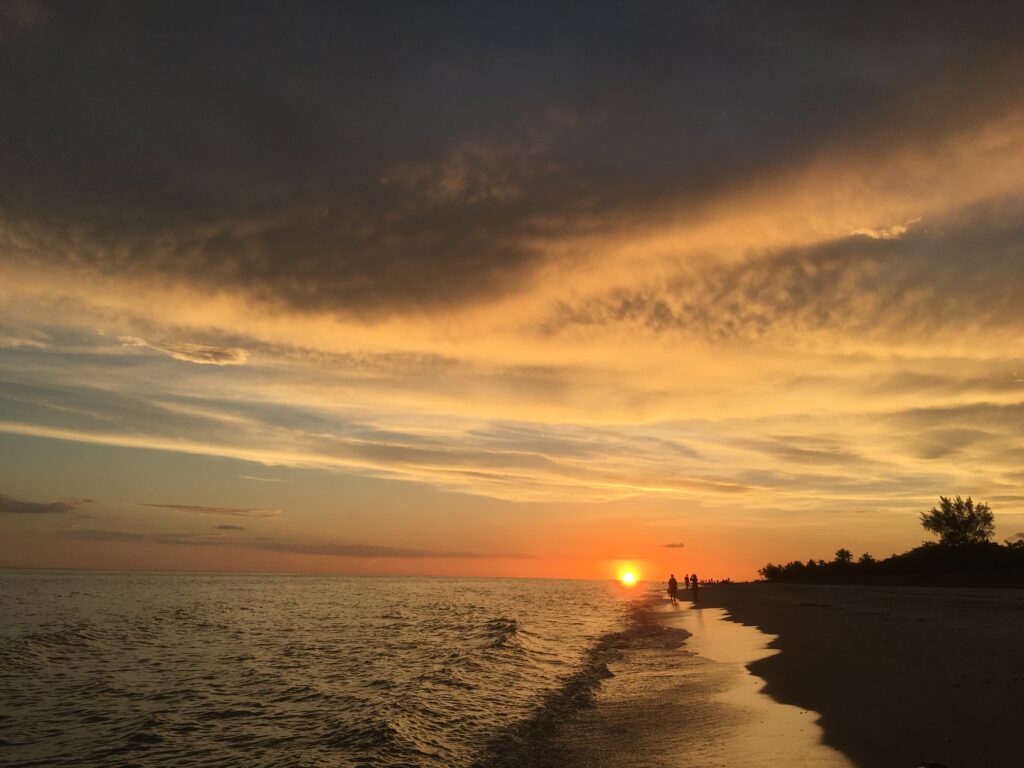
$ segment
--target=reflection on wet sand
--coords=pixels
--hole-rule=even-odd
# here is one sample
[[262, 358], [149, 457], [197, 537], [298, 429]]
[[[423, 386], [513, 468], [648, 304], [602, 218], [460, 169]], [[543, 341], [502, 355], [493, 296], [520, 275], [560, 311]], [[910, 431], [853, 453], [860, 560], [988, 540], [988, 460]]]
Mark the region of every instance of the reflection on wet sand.
[[561, 725], [548, 754], [564, 766], [708, 768], [765, 768], [789, 766], [813, 766], [817, 768], [852, 768], [853, 763], [838, 752], [822, 744], [816, 713], [777, 703], [762, 692], [764, 682], [747, 671], [746, 664], [776, 652], [766, 646], [774, 638], [755, 629], [726, 621], [722, 609], [698, 609], [686, 603], [658, 608], [655, 616], [665, 625], [685, 630], [692, 635], [681, 648], [626, 648], [621, 659], [609, 666], [614, 676], [605, 681], [594, 705]]
[[775, 638], [754, 628], [727, 621], [725, 611], [717, 608], [690, 608], [681, 605], [679, 609], [663, 613], [665, 623], [692, 632], [684, 649], [731, 669], [730, 688], [715, 695], [716, 699], [746, 712], [752, 716], [741, 718], [725, 744], [712, 745], [708, 757], [718, 758], [717, 749], [722, 752], [721, 759], [728, 757], [730, 765], [775, 766], [813, 765], [824, 768], [853, 766], [852, 762], [840, 753], [822, 744], [817, 713], [777, 702], [762, 692], [765, 682], [747, 670], [746, 664], [779, 652], [766, 646]]

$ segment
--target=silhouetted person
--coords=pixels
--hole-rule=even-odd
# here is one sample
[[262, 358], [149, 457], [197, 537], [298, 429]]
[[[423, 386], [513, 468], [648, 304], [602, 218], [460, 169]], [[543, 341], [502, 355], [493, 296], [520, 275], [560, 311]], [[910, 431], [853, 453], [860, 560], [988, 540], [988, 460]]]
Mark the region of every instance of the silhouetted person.
[[671, 602], [673, 605], [677, 604], [678, 583], [674, 575], [675, 574], [670, 574], [670, 578], [668, 581], [668, 592]]
[[698, 578], [696, 574], [693, 574], [690, 579], [690, 583], [692, 588], [692, 599], [695, 604], [698, 599]]
[[686, 574], [684, 578], [684, 584], [686, 589], [689, 589], [690, 585], [690, 575]]

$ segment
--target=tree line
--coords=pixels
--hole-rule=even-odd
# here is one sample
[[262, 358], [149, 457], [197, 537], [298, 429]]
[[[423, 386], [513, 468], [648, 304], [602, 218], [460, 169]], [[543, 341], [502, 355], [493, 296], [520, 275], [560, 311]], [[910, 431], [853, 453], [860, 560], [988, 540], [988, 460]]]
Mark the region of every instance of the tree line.
[[1024, 587], [1024, 534], [1019, 534], [1001, 544], [993, 542], [994, 516], [988, 504], [975, 504], [972, 499], [940, 497], [939, 505], [921, 514], [921, 523], [925, 530], [940, 537], [938, 542], [927, 542], [907, 552], [878, 560], [865, 551], [857, 560], [848, 548], [839, 548], [831, 561], [809, 559], [781, 564], [768, 563], [758, 571], [765, 580], [773, 582], [860, 584], [903, 584], [965, 586], [1005, 586]]

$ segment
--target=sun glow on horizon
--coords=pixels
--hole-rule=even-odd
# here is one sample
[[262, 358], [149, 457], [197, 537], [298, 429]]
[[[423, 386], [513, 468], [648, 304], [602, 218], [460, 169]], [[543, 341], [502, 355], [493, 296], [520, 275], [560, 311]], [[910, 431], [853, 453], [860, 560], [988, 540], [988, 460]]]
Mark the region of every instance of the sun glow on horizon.
[[620, 579], [623, 585], [630, 587], [634, 586], [637, 579], [635, 574], [631, 571], [626, 571], [620, 575]]

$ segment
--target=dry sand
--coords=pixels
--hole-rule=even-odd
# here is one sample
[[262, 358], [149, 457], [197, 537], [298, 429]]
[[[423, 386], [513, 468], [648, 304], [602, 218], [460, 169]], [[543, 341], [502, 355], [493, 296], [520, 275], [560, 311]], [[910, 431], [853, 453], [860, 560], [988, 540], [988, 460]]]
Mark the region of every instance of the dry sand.
[[701, 592], [701, 606], [726, 608], [731, 619], [779, 636], [771, 645], [782, 652], [747, 665], [752, 672], [768, 681], [764, 690], [778, 701], [819, 712], [825, 741], [864, 768], [912, 768], [927, 760], [954, 768], [1006, 768], [1024, 765], [1024, 591], [1010, 590], [743, 584], [711, 586]]

